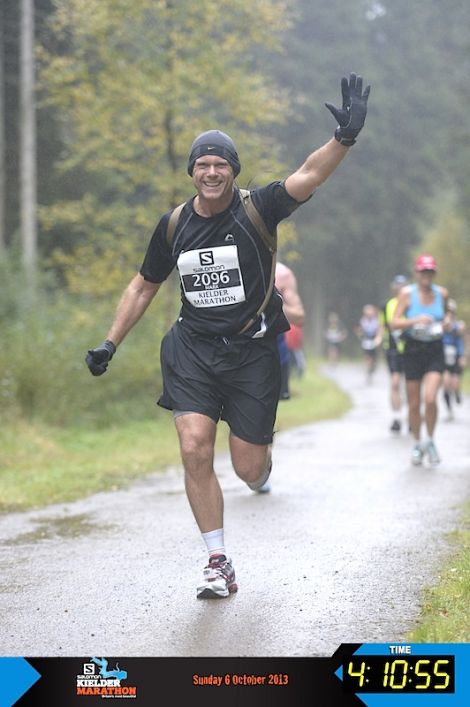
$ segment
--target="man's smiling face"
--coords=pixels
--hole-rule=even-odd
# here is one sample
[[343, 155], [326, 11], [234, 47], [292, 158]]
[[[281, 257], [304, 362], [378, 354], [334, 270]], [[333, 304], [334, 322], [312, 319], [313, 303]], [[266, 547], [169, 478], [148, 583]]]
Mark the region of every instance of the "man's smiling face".
[[194, 165], [193, 174], [193, 182], [198, 191], [199, 197], [205, 200], [214, 200], [223, 199], [231, 195], [233, 191], [234, 175], [233, 170], [228, 161], [221, 157], [216, 155], [204, 155], [197, 159]]

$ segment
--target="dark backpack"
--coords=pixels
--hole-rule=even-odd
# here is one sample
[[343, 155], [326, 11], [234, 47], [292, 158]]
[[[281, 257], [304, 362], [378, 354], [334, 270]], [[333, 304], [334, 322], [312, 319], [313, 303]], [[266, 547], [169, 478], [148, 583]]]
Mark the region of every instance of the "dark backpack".
[[[277, 232], [271, 234], [266, 225], [263, 219], [253, 203], [250, 191], [243, 189], [239, 189], [239, 195], [247, 216], [256, 230], [258, 234], [268, 249], [272, 256], [271, 274], [269, 283], [264, 300], [253, 317], [246, 323], [238, 333], [240, 334], [245, 332], [253, 325], [264, 310], [268, 303], [273, 291], [275, 276], [277, 245]], [[173, 209], [168, 222], [166, 237], [168, 245], [171, 246], [179, 219], [182, 211], [187, 202], [184, 202]]]

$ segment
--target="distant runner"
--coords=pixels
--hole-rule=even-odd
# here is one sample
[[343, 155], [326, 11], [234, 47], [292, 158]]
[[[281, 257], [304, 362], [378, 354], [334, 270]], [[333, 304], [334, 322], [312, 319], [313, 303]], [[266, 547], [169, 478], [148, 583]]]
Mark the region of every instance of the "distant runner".
[[[305, 310], [298, 289], [297, 280], [295, 275], [291, 268], [280, 262], [277, 262], [275, 273], [275, 285], [283, 300], [283, 310], [290, 326], [302, 326], [305, 319]], [[278, 335], [278, 347], [281, 365], [281, 385], [280, 400], [288, 400], [290, 397], [289, 382], [290, 374], [290, 355], [287, 334], [288, 336], [288, 332]]]
[[443, 377], [443, 394], [448, 412], [448, 420], [454, 419], [453, 406], [453, 401], [460, 405], [461, 401], [461, 379], [466, 363], [464, 334], [465, 332], [465, 322], [456, 319], [457, 303], [452, 299], [448, 299], [448, 321], [445, 326], [443, 340], [445, 365]]
[[348, 333], [336, 312], [330, 312], [328, 315], [326, 328], [324, 334], [327, 345], [327, 359], [330, 364], [336, 364], [339, 360], [343, 342], [347, 339]]
[[368, 304], [363, 307], [362, 315], [357, 326], [355, 328], [355, 332], [359, 339], [364, 356], [366, 367], [366, 381], [371, 384], [376, 367], [378, 352], [382, 341], [380, 324], [377, 307], [371, 304]]
[[393, 318], [398, 300], [398, 295], [402, 287], [408, 283], [407, 278], [402, 275], [397, 275], [392, 281], [390, 285], [392, 296], [381, 309], [380, 315], [380, 319], [382, 330], [382, 343], [390, 375], [390, 401], [393, 418], [390, 431], [394, 433], [400, 433], [402, 424], [400, 415], [401, 411], [401, 382], [404, 369], [403, 359], [404, 343], [399, 330], [391, 330], [390, 323]]
[[[430, 465], [437, 465], [440, 459], [434, 440], [434, 433], [437, 420], [437, 397], [444, 369], [444, 352], [443, 343], [444, 325], [448, 320], [446, 316], [448, 293], [446, 289], [433, 283], [437, 268], [436, 260], [430, 255], [420, 255], [415, 262], [416, 283], [402, 288], [399, 295], [396, 310], [390, 325], [393, 330], [404, 330], [403, 334], [405, 339], [404, 362], [410, 426], [415, 442], [412, 452], [411, 460], [413, 465], [421, 465], [426, 454]], [[423, 443], [421, 439], [421, 396], [424, 403], [424, 421], [427, 433], [427, 440]]]

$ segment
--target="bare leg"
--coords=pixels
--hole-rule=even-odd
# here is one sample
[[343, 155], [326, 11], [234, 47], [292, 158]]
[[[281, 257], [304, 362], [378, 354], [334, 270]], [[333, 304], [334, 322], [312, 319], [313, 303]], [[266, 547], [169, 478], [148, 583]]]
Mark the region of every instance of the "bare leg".
[[429, 437], [432, 439], [437, 419], [437, 394], [442, 381], [442, 374], [433, 371], [426, 374], [423, 380], [424, 388], [424, 399], [425, 409], [424, 418], [427, 431]]
[[448, 370], [444, 370], [442, 381], [443, 383], [444, 398], [449, 415], [450, 419], [452, 415], [452, 379], [451, 374]]
[[185, 486], [188, 499], [197, 524], [202, 533], [223, 528], [223, 495], [213, 467], [214, 457], [214, 448], [216, 433], [216, 424], [210, 417], [197, 413], [189, 413], [176, 417], [175, 422], [180, 442], [181, 455], [185, 472]]
[[420, 441], [421, 415], [420, 405], [421, 387], [421, 380], [412, 380], [407, 382], [406, 385], [409, 413], [409, 423], [411, 432], [416, 441]]
[[271, 445], [260, 445], [249, 443], [230, 433], [229, 441], [232, 463], [236, 473], [245, 482], [251, 484], [256, 483], [264, 477], [271, 462]]
[[400, 412], [401, 406], [400, 384], [401, 380], [401, 376], [399, 372], [392, 372], [390, 381], [391, 385], [390, 397], [392, 410], [396, 413]]
[[460, 389], [460, 378], [458, 374], [452, 374], [451, 377], [450, 384], [450, 388], [452, 392], [455, 396], [457, 399]]

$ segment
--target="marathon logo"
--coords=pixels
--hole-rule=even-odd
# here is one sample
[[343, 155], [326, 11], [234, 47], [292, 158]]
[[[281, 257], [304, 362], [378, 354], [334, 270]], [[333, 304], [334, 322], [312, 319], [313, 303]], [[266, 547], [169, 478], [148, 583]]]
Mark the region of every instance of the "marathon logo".
[[[115, 668], [108, 670], [108, 660], [104, 658], [100, 658], [92, 657], [89, 663], [84, 663], [82, 674], [76, 676], [76, 692], [77, 696], [99, 696], [105, 698], [136, 698], [138, 689], [134, 686], [121, 685], [121, 681], [126, 680], [128, 676], [127, 670], [121, 670], [117, 662]], [[95, 671], [99, 668], [98, 672]]]

